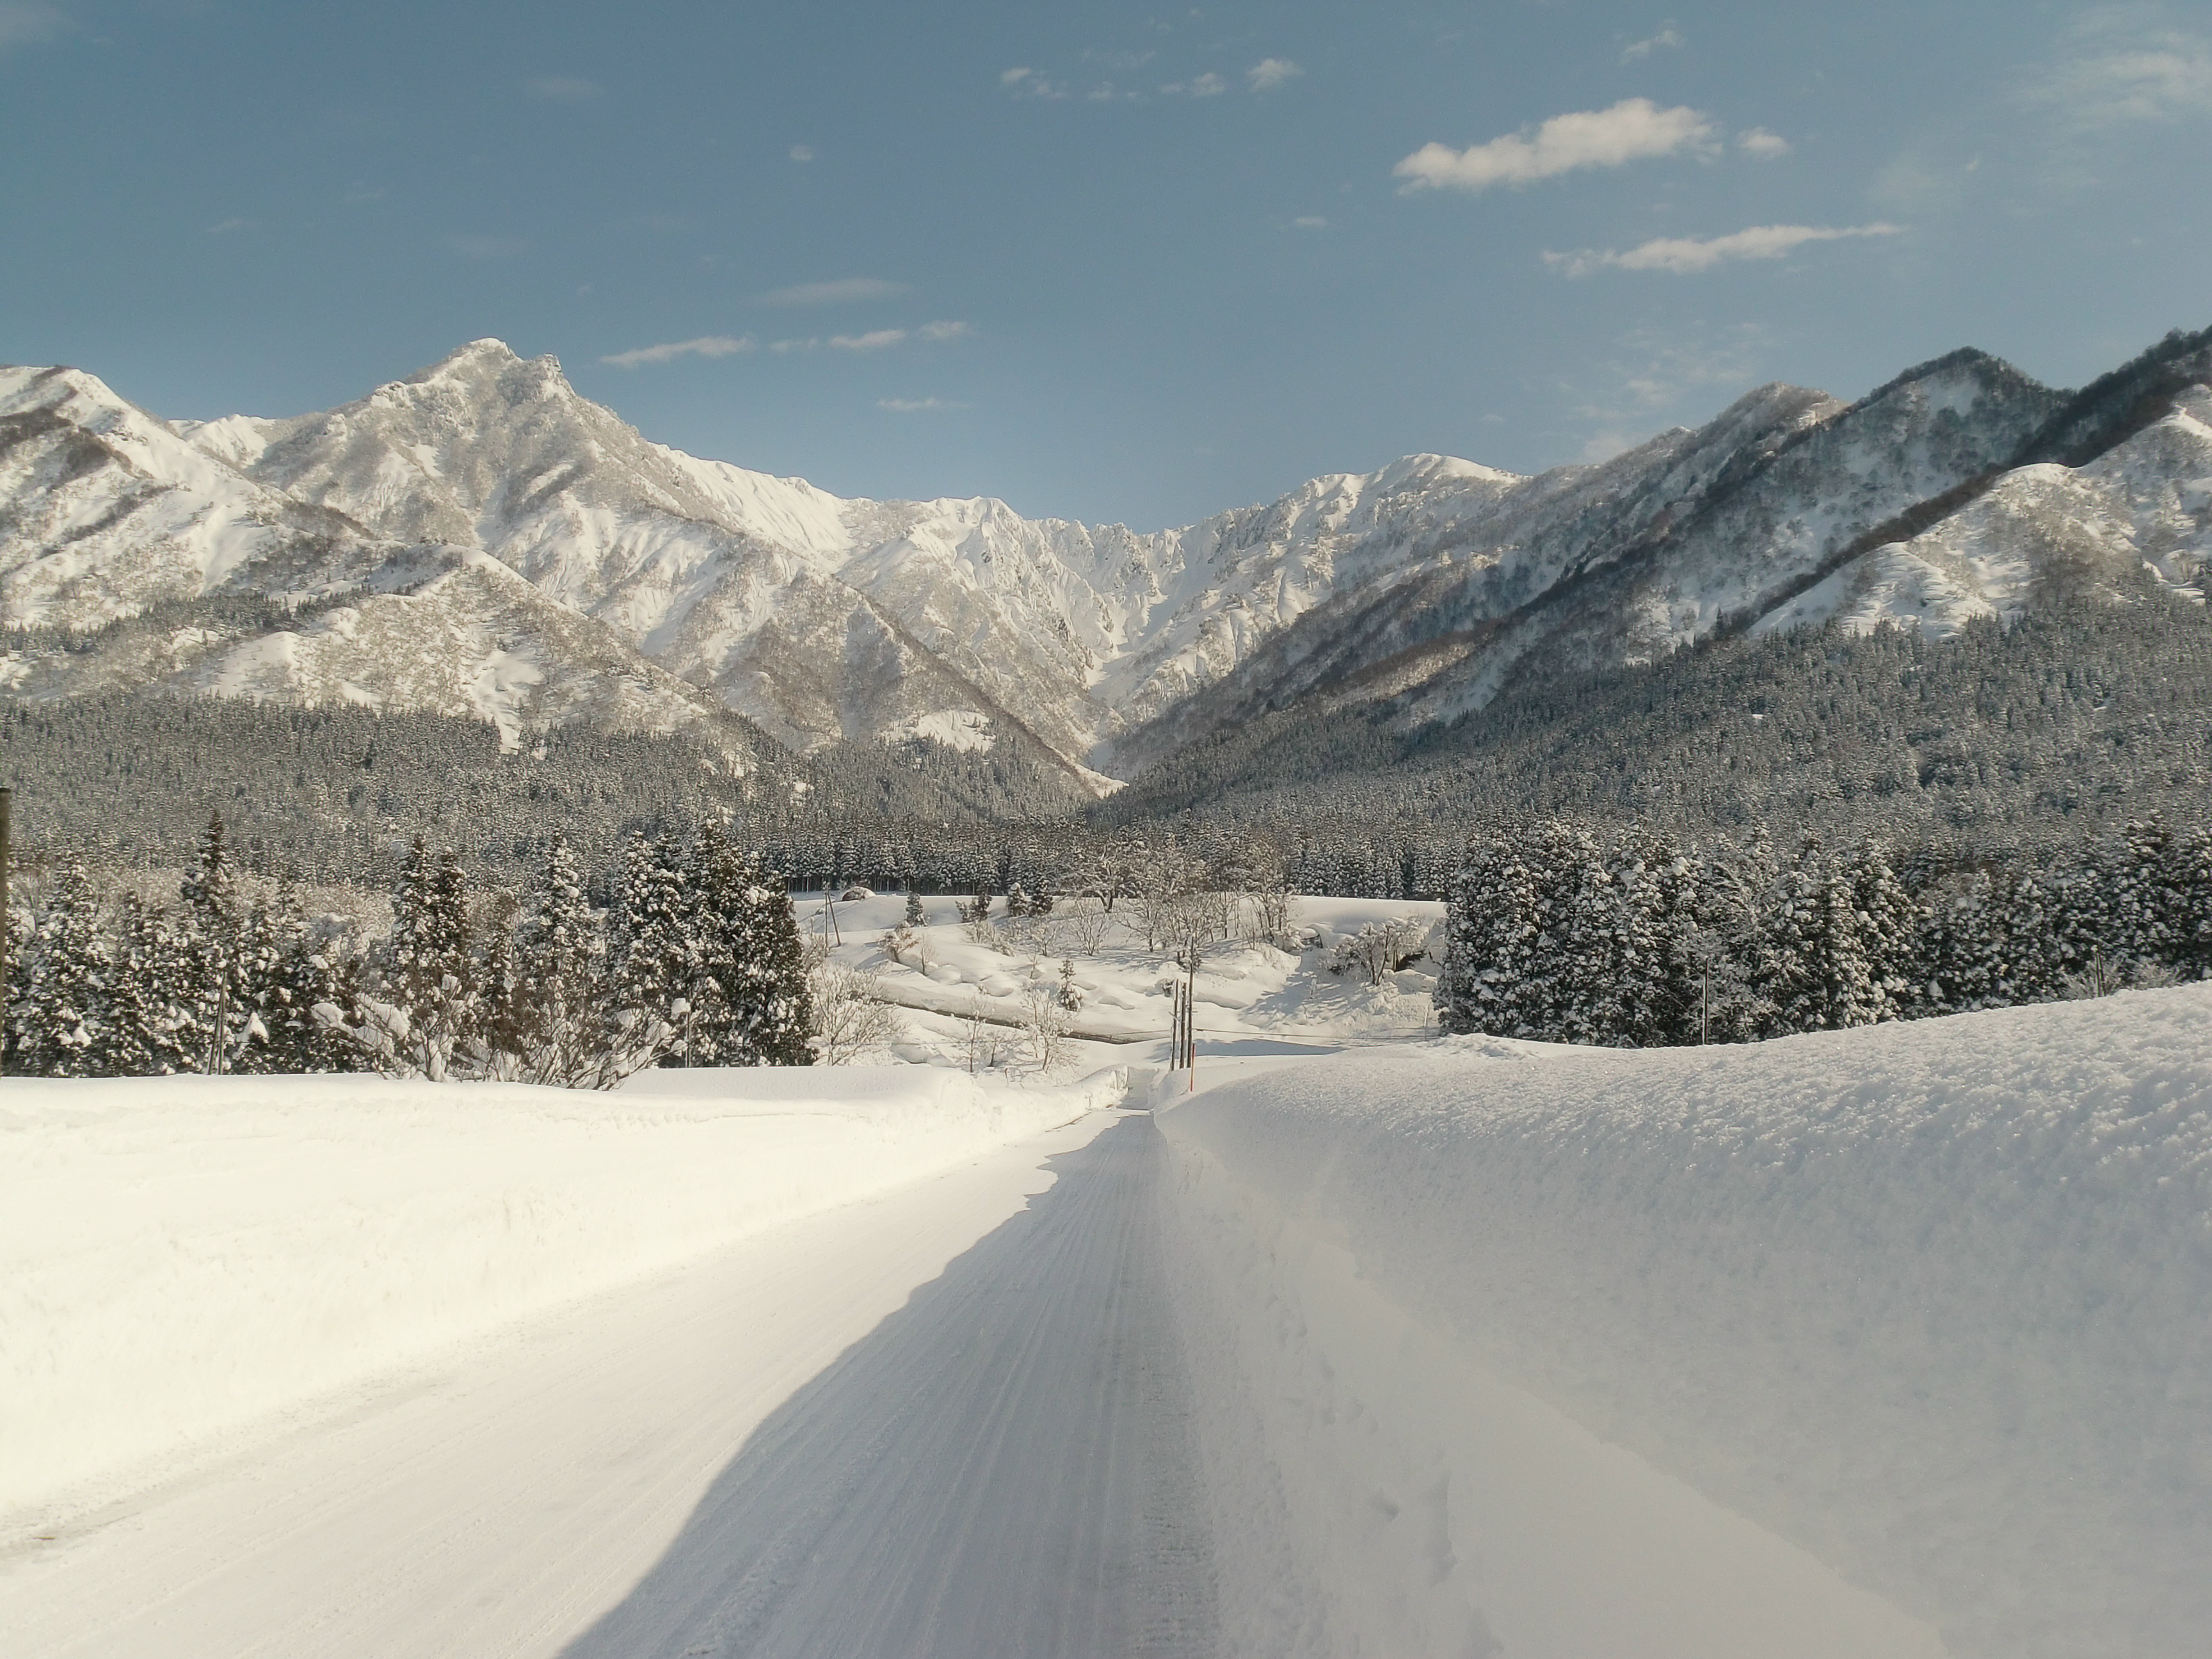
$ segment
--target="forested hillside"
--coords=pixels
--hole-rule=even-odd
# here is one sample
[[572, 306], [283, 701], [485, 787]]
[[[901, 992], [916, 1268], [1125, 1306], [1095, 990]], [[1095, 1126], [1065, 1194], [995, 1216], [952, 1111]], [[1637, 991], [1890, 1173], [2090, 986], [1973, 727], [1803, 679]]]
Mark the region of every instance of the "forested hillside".
[[848, 744], [801, 759], [785, 756], [735, 718], [722, 744], [696, 733], [652, 737], [568, 726], [539, 735], [522, 751], [502, 751], [499, 730], [488, 722], [339, 706], [305, 709], [215, 698], [114, 692], [53, 702], [0, 701], [0, 778], [14, 786], [19, 857], [66, 848], [100, 863], [174, 865], [216, 810], [231, 827], [234, 851], [246, 869], [313, 881], [389, 884], [402, 853], [417, 834], [501, 880], [539, 862], [553, 833], [562, 832], [595, 868], [605, 864], [627, 834], [727, 812], [744, 820], [757, 838], [812, 842], [838, 838], [806, 826], [907, 820], [936, 823], [1065, 815], [1071, 803], [1064, 769], [1004, 739], [992, 750], [962, 754], [935, 744]]
[[2202, 607], [2144, 585], [2130, 605], [2060, 602], [2035, 607], [2009, 629], [1978, 622], [1946, 641], [1887, 628], [1863, 635], [1834, 627], [1705, 642], [1638, 670], [1555, 678], [1511, 694], [1451, 726], [1401, 733], [1363, 709], [1285, 712], [1176, 754], [1097, 811], [1101, 821], [1125, 824], [1182, 812], [1244, 823], [1310, 823], [1322, 817], [1421, 829], [1553, 812], [1613, 823], [1637, 818], [1685, 832], [1765, 822], [1779, 834], [1806, 828], [1840, 836], [2003, 846], [2062, 842], [2157, 809], [2200, 816], [2212, 778], [2212, 623]]

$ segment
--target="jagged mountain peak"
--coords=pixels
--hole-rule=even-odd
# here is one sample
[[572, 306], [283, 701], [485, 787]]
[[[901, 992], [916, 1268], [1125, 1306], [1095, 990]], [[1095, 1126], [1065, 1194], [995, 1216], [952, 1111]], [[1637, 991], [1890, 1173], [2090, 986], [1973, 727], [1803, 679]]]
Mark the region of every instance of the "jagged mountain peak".
[[[1730, 625], [1866, 608], [1861, 559], [1877, 544], [1923, 535], [2040, 442], [2104, 450], [2162, 415], [2204, 338], [2179, 336], [2069, 402], [1988, 353], [1961, 349], [1916, 366], [1851, 403], [1783, 381], [1751, 389], [1701, 427], [1673, 428], [1608, 459], [1524, 476], [1433, 452], [1310, 479], [1274, 499], [1161, 532], [1023, 516], [995, 496], [861, 501], [656, 445], [568, 385], [558, 362], [481, 338], [361, 398], [316, 415], [163, 424], [76, 371], [8, 370], [0, 380], [0, 419], [33, 410], [44, 436], [0, 433], [0, 602], [9, 619], [93, 623], [205, 592], [329, 593], [346, 581], [387, 594], [386, 639], [422, 620], [443, 705], [480, 696], [514, 731], [537, 719], [691, 720], [730, 708], [796, 748], [863, 738], [933, 738], [971, 749], [1007, 738], [1055, 754], [1073, 777], [1130, 770], [1210, 730], [1310, 697], [1376, 702], [1404, 721], [1442, 720], [1480, 707], [1515, 678], [1645, 659]], [[1974, 520], [1977, 547], [2041, 502], [2100, 500], [2108, 565], [2147, 538], [2181, 550], [2160, 568], [2191, 581], [2202, 496], [2165, 478], [2199, 449], [2198, 422], [2164, 428], [2128, 462], [2128, 507], [2108, 482], [2025, 479]], [[303, 643], [258, 645], [241, 683], [313, 697], [354, 682], [353, 619], [336, 615]], [[626, 661], [653, 696], [615, 696]], [[588, 645], [592, 671], [563, 678], [566, 656]], [[1910, 556], [1931, 568], [1954, 554], [1931, 543]]]
[[[485, 337], [465, 343], [433, 363], [403, 378], [405, 384], [421, 384], [488, 369], [497, 373], [526, 361], [504, 342], [494, 337]], [[558, 368], [557, 360], [545, 356], [532, 361]]]

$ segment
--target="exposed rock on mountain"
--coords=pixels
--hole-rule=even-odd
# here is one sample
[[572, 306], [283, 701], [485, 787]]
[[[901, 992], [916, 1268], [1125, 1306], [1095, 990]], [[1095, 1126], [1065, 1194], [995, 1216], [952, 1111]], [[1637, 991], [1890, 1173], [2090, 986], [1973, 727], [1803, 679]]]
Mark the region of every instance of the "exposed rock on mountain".
[[[1208, 733], [1305, 702], [1367, 708], [1400, 728], [1455, 718], [1531, 678], [1645, 662], [1717, 632], [1844, 618], [1953, 629], [1973, 615], [2014, 616], [2031, 593], [2118, 593], [2118, 578], [2148, 562], [2171, 587], [2200, 594], [2212, 465], [2212, 336], [2176, 337], [2070, 398], [1972, 350], [1920, 366], [1853, 404], [1778, 384], [1747, 394], [1703, 428], [1670, 431], [1611, 461], [1524, 477], [1436, 455], [1312, 481], [1276, 501], [1157, 534], [1020, 517], [999, 501], [860, 501], [658, 446], [570, 388], [556, 364], [483, 340], [339, 410], [289, 419], [163, 423], [76, 370], [0, 369], [0, 618], [21, 629], [0, 678], [32, 696], [130, 684], [481, 715], [509, 737], [567, 721], [660, 732], [742, 715], [793, 749], [887, 739], [976, 752], [1006, 739], [1101, 788]], [[295, 616], [182, 615], [165, 636], [104, 624], [222, 595], [266, 595]]]

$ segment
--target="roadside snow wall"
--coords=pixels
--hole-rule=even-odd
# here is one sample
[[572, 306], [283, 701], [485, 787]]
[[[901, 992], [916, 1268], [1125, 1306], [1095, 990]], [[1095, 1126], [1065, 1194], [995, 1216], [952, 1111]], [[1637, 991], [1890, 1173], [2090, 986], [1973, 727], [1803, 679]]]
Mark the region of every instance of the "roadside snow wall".
[[1224, 1626], [1246, 1651], [1712, 1658], [1780, 1654], [2081, 1659], [2212, 1652], [2212, 988], [2191, 988], [1712, 1049], [1623, 1053], [1458, 1038], [1400, 1056], [1344, 1056], [1227, 1085], [1162, 1110], [1187, 1252], [1186, 1335], [1244, 1395], [1216, 1408], [1207, 1432], [1261, 1440], [1279, 1472], [1268, 1491], [1216, 1490], [1216, 1504], [1280, 1517], [1278, 1559], [1222, 1558]]
[[650, 1072], [616, 1095], [493, 1085], [435, 1085], [354, 1076], [0, 1083], [0, 1534], [99, 1498], [117, 1482], [241, 1425], [563, 1302], [611, 1288], [775, 1224], [900, 1186], [1122, 1098], [1121, 1071], [1058, 1090], [986, 1085], [939, 1067]]

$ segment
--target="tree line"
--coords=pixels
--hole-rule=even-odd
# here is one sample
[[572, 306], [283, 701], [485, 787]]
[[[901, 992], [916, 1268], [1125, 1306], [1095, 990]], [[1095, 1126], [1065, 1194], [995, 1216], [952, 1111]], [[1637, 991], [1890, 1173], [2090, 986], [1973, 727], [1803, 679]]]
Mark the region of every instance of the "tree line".
[[604, 1089], [651, 1065], [811, 1065], [814, 1016], [807, 968], [790, 896], [758, 852], [738, 847], [717, 819], [628, 842], [601, 906], [575, 850], [558, 834], [521, 891], [473, 887], [460, 858], [415, 840], [392, 886], [391, 931], [373, 939], [307, 914], [296, 883], [283, 879], [249, 897], [218, 814], [198, 838], [172, 906], [105, 891], [81, 858], [65, 857], [46, 871], [40, 902], [15, 916], [4, 1068], [13, 1075], [98, 1076], [365, 1071], [433, 1079], [489, 1079]]
[[1686, 845], [1650, 824], [1606, 831], [1588, 822], [1554, 818], [1517, 825], [1474, 842], [1451, 884], [1437, 1002], [1445, 1030], [1623, 1047], [1735, 1042], [2070, 997], [2212, 975], [2212, 828], [2176, 829], [2155, 817], [2085, 845], [2000, 865], [1957, 860], [1924, 851], [1899, 860], [1872, 840], [1836, 848], [1809, 835], [1785, 853], [1761, 830]]

